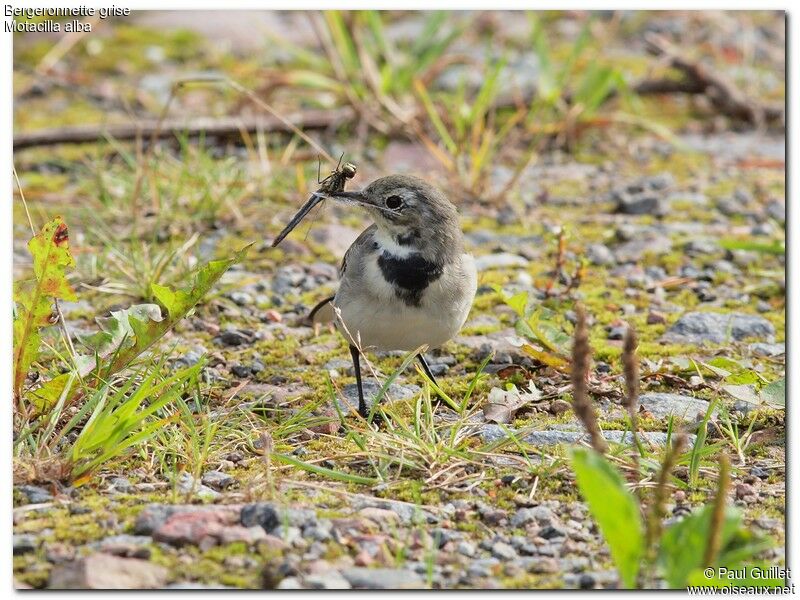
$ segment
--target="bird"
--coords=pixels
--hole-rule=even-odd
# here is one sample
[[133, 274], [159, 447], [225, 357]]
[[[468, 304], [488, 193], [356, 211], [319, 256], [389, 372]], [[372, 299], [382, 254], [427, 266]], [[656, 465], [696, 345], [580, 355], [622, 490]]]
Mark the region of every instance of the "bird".
[[[469, 314], [477, 288], [477, 272], [473, 256], [466, 251], [457, 210], [442, 190], [415, 175], [395, 174], [376, 179], [363, 189], [356, 191], [336, 191], [324, 194], [328, 198], [356, 205], [364, 209], [374, 221], [357, 238], [345, 253], [339, 272], [339, 286], [336, 293], [316, 305], [309, 315], [312, 320], [322, 311], [334, 309], [336, 327], [348, 341], [358, 389], [358, 413], [365, 418], [369, 415], [364, 396], [360, 366], [361, 350], [389, 350], [412, 351], [424, 345], [431, 349], [440, 347], [460, 331]], [[435, 377], [421, 352], [416, 357], [427, 377], [436, 384]]]

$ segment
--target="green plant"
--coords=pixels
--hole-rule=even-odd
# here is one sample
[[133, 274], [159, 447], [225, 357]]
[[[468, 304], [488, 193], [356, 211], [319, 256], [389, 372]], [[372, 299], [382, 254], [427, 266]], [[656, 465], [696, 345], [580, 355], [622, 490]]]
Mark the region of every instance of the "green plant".
[[56, 404], [47, 413], [20, 431], [14, 445], [15, 454], [31, 465], [34, 478], [48, 478], [63, 479], [79, 484], [83, 483], [100, 467], [127, 454], [154, 435], [173, 419], [164, 409], [178, 400], [186, 388], [196, 385], [202, 362], [167, 377], [162, 377], [162, 365], [155, 365], [141, 369], [120, 383], [106, 383], [95, 390], [88, 390], [84, 403], [73, 413], [66, 412], [76, 378], [71, 376]]
[[13, 390], [16, 407], [21, 408], [24, 381], [38, 354], [41, 344], [41, 330], [53, 324], [54, 320], [54, 301], [60, 298], [74, 301], [75, 295], [65, 276], [65, 269], [74, 265], [74, 261], [70, 252], [68, 229], [61, 217], [57, 217], [44, 226], [41, 232], [33, 237], [28, 244], [33, 260], [34, 279], [16, 282], [14, 293], [15, 306], [13, 328], [14, 366]]
[[[705, 567], [736, 569], [753, 563], [761, 552], [772, 547], [773, 541], [756, 536], [744, 525], [740, 510], [726, 506], [726, 494], [729, 483], [729, 476], [725, 467], [721, 469], [717, 494], [714, 502], [696, 511], [665, 529], [661, 535], [651, 541], [657, 551], [651, 565], [643, 534], [642, 514], [644, 507], [628, 489], [620, 472], [600, 454], [591, 449], [577, 448], [571, 452], [570, 458], [579, 489], [606, 541], [623, 583], [627, 587], [643, 587], [643, 574], [650, 579], [651, 586], [657, 578], [663, 577], [671, 589], [684, 588], [688, 585], [713, 584], [715, 579], [704, 576], [703, 571]], [[761, 585], [783, 585], [782, 581], [766, 581]], [[725, 580], [726, 585], [737, 584], [735, 580]]]
[[278, 77], [282, 83], [311, 90], [333, 92], [342, 101], [353, 106], [378, 131], [387, 132], [386, 118], [403, 126], [415, 111], [412, 85], [415, 78], [427, 79], [435, 73], [449, 46], [466, 29], [463, 23], [448, 28], [449, 14], [443, 11], [433, 12], [427, 16], [422, 32], [409, 45], [395, 45], [385, 31], [385, 15], [380, 11], [345, 11], [324, 11], [321, 26], [314, 22], [324, 50], [324, 58], [294, 46], [287, 47], [300, 65], [296, 68], [283, 70]]

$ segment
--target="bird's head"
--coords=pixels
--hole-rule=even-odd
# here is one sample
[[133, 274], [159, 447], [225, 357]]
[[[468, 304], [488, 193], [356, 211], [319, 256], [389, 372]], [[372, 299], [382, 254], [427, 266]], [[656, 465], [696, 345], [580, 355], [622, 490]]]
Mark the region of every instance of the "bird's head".
[[390, 235], [400, 245], [431, 246], [435, 250], [444, 245], [461, 249], [461, 233], [456, 208], [438, 188], [417, 177], [405, 175], [391, 175], [375, 180], [362, 190], [328, 194], [327, 197], [352, 202], [364, 207], [373, 218], [378, 228]]

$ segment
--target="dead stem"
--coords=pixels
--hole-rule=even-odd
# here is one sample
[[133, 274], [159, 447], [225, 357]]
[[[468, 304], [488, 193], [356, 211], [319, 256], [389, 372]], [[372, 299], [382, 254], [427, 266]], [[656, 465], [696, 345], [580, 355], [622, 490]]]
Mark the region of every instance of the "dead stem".
[[720, 548], [728, 492], [730, 485], [730, 459], [724, 452], [720, 457], [719, 465], [720, 463], [717, 493], [714, 502], [708, 538], [704, 556], [704, 566], [712, 566], [718, 555]]
[[591, 350], [588, 340], [588, 329], [585, 311], [581, 304], [576, 304], [577, 322], [575, 328], [573, 344], [571, 377], [573, 388], [572, 405], [575, 413], [589, 434], [592, 447], [601, 454], [606, 451], [607, 445], [601, 433], [596, 414], [591, 404], [588, 394], [588, 379], [591, 356]]
[[624, 403], [630, 418], [631, 430], [634, 446], [633, 458], [637, 473], [639, 477], [639, 455], [638, 422], [637, 416], [639, 405], [639, 369], [638, 358], [636, 354], [638, 343], [637, 335], [633, 327], [628, 326], [625, 334], [622, 357], [626, 391]]
[[675, 438], [671, 446], [667, 451], [663, 460], [653, 494], [653, 500], [646, 519], [646, 547], [649, 553], [654, 550], [655, 542], [660, 538], [662, 527], [662, 519], [665, 513], [664, 505], [667, 495], [669, 478], [678, 458], [683, 451], [687, 443], [687, 435], [680, 432]]

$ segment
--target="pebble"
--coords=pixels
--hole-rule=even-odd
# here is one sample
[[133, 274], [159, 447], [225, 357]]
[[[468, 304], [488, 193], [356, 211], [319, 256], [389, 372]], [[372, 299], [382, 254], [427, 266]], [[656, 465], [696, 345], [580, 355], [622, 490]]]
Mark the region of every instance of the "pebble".
[[47, 503], [53, 500], [53, 495], [47, 490], [41, 487], [32, 485], [23, 485], [15, 487], [27, 497], [28, 503], [33, 504]]
[[[702, 420], [708, 409], [709, 402], [689, 396], [669, 393], [648, 393], [640, 396], [639, 400], [640, 406], [656, 417], [665, 419], [672, 416], [678, 419], [692, 423]], [[717, 414], [716, 408], [713, 414]]]
[[352, 567], [341, 570], [341, 574], [354, 589], [416, 589], [426, 587], [424, 581], [420, 575], [412, 570], [406, 569]]
[[219, 471], [212, 470], [203, 474], [202, 479], [202, 483], [216, 490], [220, 491], [233, 486], [237, 483], [236, 479], [230, 475]]
[[457, 544], [456, 549], [458, 553], [468, 557], [472, 557], [476, 555], [477, 550], [474, 544], [470, 542], [466, 541], [462, 541]]
[[498, 541], [492, 546], [491, 551], [493, 556], [499, 559], [508, 561], [517, 558], [517, 553], [512, 546], [501, 541]]
[[520, 267], [526, 267], [528, 264], [528, 260], [521, 256], [508, 253], [496, 253], [494, 254], [483, 255], [475, 258], [475, 266], [478, 271], [483, 271], [496, 269]]
[[614, 265], [616, 262], [614, 255], [608, 247], [602, 244], [590, 244], [586, 250], [586, 255], [588, 259], [592, 264], [600, 266], [607, 266]]
[[690, 312], [683, 315], [662, 337], [662, 341], [673, 343], [688, 343], [699, 344], [707, 342], [721, 344], [730, 340], [739, 341], [748, 338], [755, 338], [765, 341], [772, 341], [775, 335], [775, 330], [773, 325], [763, 317], [741, 313]]
[[252, 337], [240, 331], [233, 329], [222, 332], [217, 338], [213, 339], [224, 346], [235, 347], [249, 343], [252, 341]]
[[14, 534], [12, 546], [13, 548], [13, 555], [20, 555], [34, 552], [38, 546], [38, 540], [33, 535], [25, 534]]
[[331, 570], [323, 573], [313, 574], [306, 575], [303, 581], [306, 587], [312, 589], [352, 589], [351, 583], [346, 579], [337, 570]]
[[116, 557], [108, 554], [99, 553], [62, 565], [56, 565], [51, 572], [48, 585], [48, 589], [151, 589], [162, 588], [166, 583], [168, 572], [164, 567], [145, 560]]

